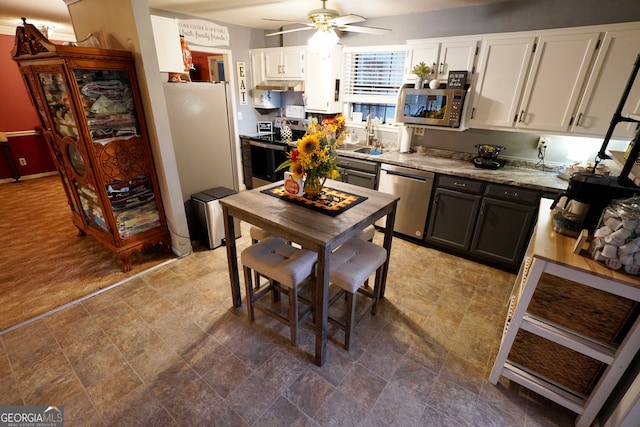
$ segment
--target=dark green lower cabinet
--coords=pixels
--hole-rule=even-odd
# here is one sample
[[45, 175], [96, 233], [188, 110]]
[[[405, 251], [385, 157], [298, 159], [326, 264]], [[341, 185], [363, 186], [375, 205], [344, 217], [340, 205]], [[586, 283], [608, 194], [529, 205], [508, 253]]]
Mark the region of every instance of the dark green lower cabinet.
[[434, 199], [431, 208], [427, 231], [425, 238], [427, 242], [446, 247], [459, 250], [468, 251], [472, 240], [476, 218], [480, 207], [481, 196], [441, 188], [437, 188], [434, 193]]
[[470, 250], [471, 253], [488, 260], [493, 260], [506, 265], [515, 267], [520, 264], [522, 254], [531, 234], [533, 222], [537, 207], [522, 205], [512, 202], [487, 198], [484, 198], [480, 209]]
[[535, 190], [521, 188], [443, 175], [439, 175], [437, 179], [424, 240], [433, 247], [449, 250], [455, 253], [511, 270], [515, 270], [519, 265], [532, 231], [541, 193]]

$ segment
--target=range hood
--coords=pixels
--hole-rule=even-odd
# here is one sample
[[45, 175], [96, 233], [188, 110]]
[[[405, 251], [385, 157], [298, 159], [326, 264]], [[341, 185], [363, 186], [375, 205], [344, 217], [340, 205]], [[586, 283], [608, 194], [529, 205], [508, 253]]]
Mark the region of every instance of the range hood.
[[285, 81], [275, 80], [265, 80], [255, 86], [255, 89], [260, 90], [283, 91], [304, 91], [304, 80], [289, 80]]

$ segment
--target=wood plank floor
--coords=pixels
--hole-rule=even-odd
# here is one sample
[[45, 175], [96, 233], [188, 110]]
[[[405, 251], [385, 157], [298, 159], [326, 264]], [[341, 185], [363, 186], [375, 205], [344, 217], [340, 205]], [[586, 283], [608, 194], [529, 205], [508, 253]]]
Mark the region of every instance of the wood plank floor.
[[71, 215], [60, 179], [55, 175], [0, 185], [0, 247], [2, 251], [0, 258], [0, 332], [74, 300], [126, 279], [164, 261], [175, 258], [172, 254], [135, 254], [132, 258], [132, 270], [124, 274], [120, 259], [89, 236], [79, 237], [77, 228], [72, 224]]

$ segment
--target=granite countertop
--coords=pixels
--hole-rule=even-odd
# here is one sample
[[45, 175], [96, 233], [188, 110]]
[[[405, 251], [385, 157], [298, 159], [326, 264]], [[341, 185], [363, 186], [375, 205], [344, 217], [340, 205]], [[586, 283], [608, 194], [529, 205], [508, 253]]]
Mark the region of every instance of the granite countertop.
[[475, 166], [472, 162], [473, 155], [468, 153], [456, 152], [444, 150], [428, 149], [424, 154], [412, 153], [400, 153], [396, 151], [389, 151], [379, 155], [356, 153], [351, 150], [344, 150], [338, 149], [340, 155], [364, 159], [438, 173], [521, 187], [548, 192], [559, 193], [567, 189], [568, 181], [560, 178], [556, 169], [543, 171], [530, 162], [506, 159], [507, 164], [496, 170], [480, 168]]

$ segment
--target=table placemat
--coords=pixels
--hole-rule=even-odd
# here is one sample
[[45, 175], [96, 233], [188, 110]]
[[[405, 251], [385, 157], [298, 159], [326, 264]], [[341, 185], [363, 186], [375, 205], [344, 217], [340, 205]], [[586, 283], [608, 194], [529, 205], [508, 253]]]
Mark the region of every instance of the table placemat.
[[313, 198], [305, 196], [294, 196], [285, 192], [284, 185], [280, 184], [273, 187], [261, 190], [261, 192], [320, 212], [332, 216], [336, 216], [343, 212], [360, 203], [368, 199], [366, 197], [358, 195], [324, 186], [320, 194]]

